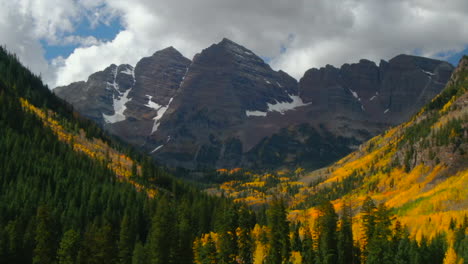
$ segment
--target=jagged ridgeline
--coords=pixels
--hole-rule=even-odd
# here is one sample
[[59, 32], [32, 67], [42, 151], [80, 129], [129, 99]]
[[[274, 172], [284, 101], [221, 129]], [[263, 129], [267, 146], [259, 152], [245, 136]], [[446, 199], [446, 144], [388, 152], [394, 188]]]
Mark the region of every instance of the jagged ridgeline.
[[447, 62], [403, 54], [377, 64], [365, 59], [336, 68], [330, 65], [316, 69], [307, 70], [299, 81], [282, 71], [274, 71], [263, 59], [247, 48], [227, 39], [223, 40], [204, 49], [190, 60], [171, 47], [156, 52], [152, 55], [141, 59], [134, 67], [126, 64], [110, 66], [89, 76], [87, 80], [55, 88], [54, 93], [74, 106], [79, 113], [101, 125], [104, 129], [152, 156], [165, 165], [197, 170], [228, 168], [269, 169], [302, 167], [314, 169], [329, 165], [353, 151], [361, 144], [391, 127], [405, 122], [443, 89], [454, 67]]
[[227, 210], [237, 213], [237, 206], [224, 199], [211, 197], [177, 180], [152, 163], [150, 159], [135, 152], [105, 135], [95, 124], [79, 117], [68, 105], [51, 93], [41, 80], [22, 65], [15, 56], [0, 47], [0, 263], [193, 263], [192, 243], [195, 236], [212, 231], [217, 222], [224, 221], [214, 212], [223, 212]]

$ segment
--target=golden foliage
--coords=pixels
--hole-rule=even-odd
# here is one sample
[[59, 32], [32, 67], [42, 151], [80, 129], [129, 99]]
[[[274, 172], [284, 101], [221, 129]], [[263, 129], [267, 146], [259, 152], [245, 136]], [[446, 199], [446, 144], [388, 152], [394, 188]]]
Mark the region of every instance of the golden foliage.
[[220, 169], [215, 170], [219, 173], [223, 174], [227, 174], [228, 173], [228, 169], [222, 168]]
[[268, 251], [268, 245], [264, 244], [259, 241], [256, 241], [255, 244], [255, 248], [253, 256], [253, 263], [256, 264], [263, 264]]
[[[60, 141], [62, 141], [72, 146], [74, 151], [82, 153], [92, 158], [105, 163], [109, 169], [113, 171], [119, 180], [126, 181], [134, 185], [137, 190], [142, 191], [146, 191], [149, 197], [153, 197], [157, 194], [157, 190], [143, 187], [131, 179], [132, 173], [132, 169], [134, 161], [129, 157], [122, 153], [112, 148], [100, 139], [93, 138], [91, 139], [87, 138], [84, 130], [80, 129], [78, 133], [66, 130], [63, 125], [59, 121], [57, 115], [51, 111], [45, 111], [32, 105], [25, 98], [20, 98], [21, 106], [27, 111], [34, 113], [42, 122], [44, 126], [50, 128]], [[141, 170], [141, 166], [137, 165], [137, 174], [140, 174]]]
[[443, 263], [446, 264], [461, 264], [463, 263], [463, 259], [459, 259], [453, 247], [449, 247], [449, 248], [446, 252]]
[[291, 254], [290, 263], [295, 264], [302, 264], [302, 257], [300, 252], [296, 251], [292, 251]]

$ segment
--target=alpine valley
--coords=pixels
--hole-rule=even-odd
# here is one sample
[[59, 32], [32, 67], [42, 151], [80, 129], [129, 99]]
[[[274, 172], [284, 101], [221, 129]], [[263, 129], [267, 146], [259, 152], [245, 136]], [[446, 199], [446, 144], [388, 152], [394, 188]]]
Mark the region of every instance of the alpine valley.
[[[87, 80], [51, 90], [12, 54], [0, 46], [0, 263], [31, 264], [199, 264], [211, 263], [258, 264], [426, 264], [468, 264], [468, 56], [463, 56], [456, 68], [446, 62], [403, 54], [378, 64], [365, 60], [335, 68], [331, 66], [308, 70], [298, 82], [283, 71], [275, 71], [251, 51], [227, 39], [223, 39], [189, 60], [172, 47], [156, 52], [153, 56], [141, 59], [136, 65], [113, 65], [90, 76]], [[192, 173], [200, 175], [189, 182], [182, 179]], [[174, 177], [169, 171], [178, 173], [182, 178]], [[178, 171], [167, 167], [183, 167]]]

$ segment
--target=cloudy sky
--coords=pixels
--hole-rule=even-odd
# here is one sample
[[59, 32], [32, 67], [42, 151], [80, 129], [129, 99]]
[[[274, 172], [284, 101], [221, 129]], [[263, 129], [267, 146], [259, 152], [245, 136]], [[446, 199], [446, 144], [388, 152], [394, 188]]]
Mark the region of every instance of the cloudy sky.
[[283, 69], [298, 80], [307, 69], [331, 64], [337, 66], [349, 62], [356, 62], [363, 57], [377, 62], [381, 59], [387, 60], [400, 53], [412, 54], [448, 60], [455, 65], [462, 54], [468, 54], [468, 0], [344, 0], [340, 1], [318, 0], [110, 0], [0, 0], [0, 45], [17, 54], [24, 64], [41, 76], [52, 87], [86, 79], [91, 73], [101, 70], [112, 63], [128, 63], [134, 65], [140, 58], [172, 45], [188, 58], [226, 37], [250, 49], [268, 61], [274, 69]]

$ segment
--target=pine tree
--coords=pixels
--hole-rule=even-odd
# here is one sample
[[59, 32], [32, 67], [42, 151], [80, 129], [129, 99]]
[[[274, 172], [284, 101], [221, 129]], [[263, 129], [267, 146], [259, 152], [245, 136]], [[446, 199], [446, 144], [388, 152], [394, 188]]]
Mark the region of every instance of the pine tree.
[[148, 258], [145, 247], [143, 245], [139, 240], [135, 245], [132, 258], [132, 264], [148, 264]]
[[251, 234], [251, 230], [255, 221], [254, 216], [251, 212], [246, 206], [242, 206], [239, 210], [239, 226], [236, 231], [238, 239], [239, 259], [245, 264], [249, 264], [253, 263], [253, 251], [254, 243]]
[[134, 231], [129, 217], [128, 214], [125, 214], [121, 223], [120, 228], [120, 232], [118, 244], [119, 254], [118, 252], [119, 263], [122, 264], [130, 264], [132, 260], [132, 256], [133, 248], [135, 237], [135, 231]]
[[165, 199], [163, 199], [159, 202], [156, 213], [153, 218], [151, 226], [151, 230], [149, 236], [148, 245], [148, 252], [151, 264], [163, 264], [172, 263], [173, 258], [174, 254], [174, 241], [176, 241], [174, 238], [175, 234], [174, 227], [174, 217], [169, 209], [171, 206], [169, 202]]
[[110, 264], [115, 262], [117, 258], [117, 250], [114, 241], [117, 239], [113, 236], [112, 227], [108, 224], [104, 224], [101, 228], [97, 223], [96, 221], [90, 225], [84, 235], [84, 238], [81, 245], [79, 254], [80, 256], [80, 260], [82, 264]]
[[337, 236], [336, 238], [338, 216], [337, 215], [332, 204], [327, 200], [323, 200], [318, 207], [319, 215], [316, 221], [316, 231], [318, 235], [318, 262], [322, 264], [329, 264], [336, 263], [338, 259], [337, 244]]
[[390, 264], [394, 263], [394, 253], [392, 249], [392, 244], [390, 240], [392, 233], [390, 228], [391, 224], [391, 220], [390, 211], [382, 202], [375, 212], [374, 218], [375, 224], [373, 232], [370, 240], [368, 244], [367, 249], [368, 255], [366, 261], [367, 264], [379, 264], [377, 263], [386, 264]]
[[392, 239], [391, 239], [393, 247], [393, 250], [396, 252], [397, 249], [399, 244], [399, 241], [407, 236], [407, 232], [406, 228], [402, 226], [400, 221], [398, 220], [397, 220], [393, 229]]
[[398, 241], [398, 245], [397, 247], [394, 262], [395, 260], [395, 264], [406, 264], [410, 263], [410, 255], [411, 245], [410, 241], [408, 237], [404, 237]]
[[212, 238], [210, 234], [208, 234], [204, 236], [205, 244], [201, 239], [197, 239], [194, 243], [195, 259], [195, 263], [200, 264], [207, 264], [220, 263], [217, 252], [215, 243]]
[[293, 232], [291, 240], [291, 247], [292, 251], [300, 252], [302, 248], [302, 242], [300, 238], [299, 231], [300, 225], [298, 224], [296, 224], [293, 230]]
[[374, 202], [371, 197], [367, 196], [365, 199], [361, 208], [362, 226], [362, 232], [363, 236], [361, 239], [361, 246], [362, 250], [361, 255], [361, 263], [365, 263], [367, 259], [368, 251], [367, 247], [370, 240], [373, 234], [374, 230], [375, 223], [374, 214], [376, 207]]
[[8, 261], [6, 262], [15, 262], [15, 260], [19, 259], [21, 254], [21, 233], [20, 228], [19, 221], [15, 220], [11, 221], [6, 225], [5, 230], [5, 235], [6, 245], [5, 254]]
[[61, 240], [59, 248], [57, 253], [58, 259], [58, 263], [61, 264], [74, 264], [78, 254], [79, 249], [80, 237], [80, 236], [75, 230], [71, 229], [64, 233], [64, 234]]
[[[7, 263], [7, 244], [6, 235], [4, 231], [2, 223], [0, 221], [0, 263]], [[0, 92], [0, 97], [1, 95], [1, 90]]]
[[192, 241], [196, 233], [196, 231], [191, 223], [190, 210], [190, 206], [187, 200], [183, 200], [178, 210], [177, 218], [177, 229], [176, 227], [178, 233], [177, 237], [178, 239], [176, 247], [175, 262], [182, 264], [188, 264], [193, 263], [193, 245]]
[[218, 239], [219, 255], [220, 263], [234, 263], [238, 250], [237, 245], [237, 236], [236, 232], [237, 224], [237, 216], [235, 208], [229, 207], [221, 211], [221, 215], [217, 224]]
[[420, 261], [423, 263], [427, 263], [435, 261], [435, 260], [431, 258], [431, 253], [428, 246], [428, 241], [426, 237], [426, 236], [423, 235], [421, 238], [419, 245], [419, 249]]
[[462, 242], [462, 246], [460, 250], [460, 254], [464, 260], [464, 263], [462, 264], [468, 264], [468, 236], [466, 236], [464, 240]]
[[308, 227], [306, 229], [305, 227], [304, 237], [302, 243], [302, 250], [301, 252], [303, 263], [314, 263], [315, 259], [315, 256], [313, 248], [313, 244], [312, 235]]
[[56, 263], [57, 237], [56, 232], [57, 228], [55, 219], [53, 217], [50, 208], [44, 205], [38, 208], [37, 213], [37, 225], [35, 238], [36, 244], [34, 251], [33, 264], [51, 264]]
[[447, 239], [445, 233], [440, 233], [433, 237], [429, 245], [428, 246], [428, 251], [429, 255], [428, 259], [435, 263], [443, 263], [444, 256], [448, 246], [447, 243]]
[[287, 220], [287, 214], [284, 202], [282, 199], [274, 198], [269, 209], [267, 213], [268, 222], [268, 226], [270, 230], [269, 243], [270, 247], [268, 257], [267, 259], [268, 263], [277, 264], [286, 263], [289, 259], [291, 250], [290, 248], [289, 227], [289, 223]]
[[352, 222], [352, 215], [351, 208], [347, 203], [343, 207], [343, 212], [342, 216], [340, 220], [340, 229], [338, 233], [338, 264], [348, 264], [354, 263], [354, 249], [353, 245]]
[[422, 261], [423, 257], [421, 255], [420, 249], [418, 244], [417, 241], [412, 240], [411, 242], [410, 240], [410, 247], [409, 251], [410, 263], [413, 264], [426, 264]]
[[458, 228], [455, 229], [454, 236], [455, 234], [454, 240], [454, 244], [453, 246], [456, 251], [461, 247], [461, 244], [466, 235], [466, 232], [467, 228], [462, 224], [460, 224]]

